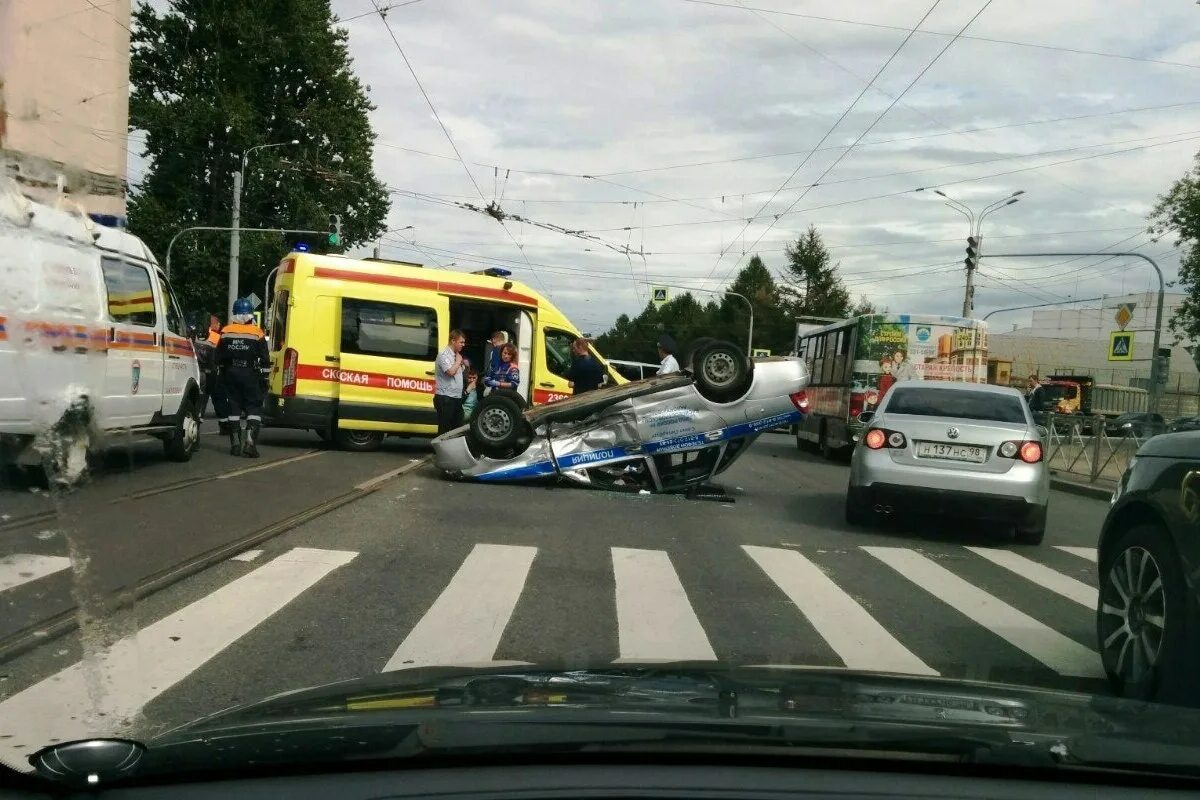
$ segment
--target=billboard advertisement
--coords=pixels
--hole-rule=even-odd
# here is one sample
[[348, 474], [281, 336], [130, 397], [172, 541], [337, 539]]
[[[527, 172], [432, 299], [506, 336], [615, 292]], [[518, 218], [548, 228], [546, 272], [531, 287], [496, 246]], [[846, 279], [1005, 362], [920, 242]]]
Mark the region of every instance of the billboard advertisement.
[[986, 383], [987, 371], [986, 327], [983, 323], [962, 318], [900, 315], [874, 315], [861, 318], [857, 330], [852, 383], [852, 393], [863, 393], [863, 410], [876, 407], [892, 386], [903, 381], [924, 380], [948, 380]]

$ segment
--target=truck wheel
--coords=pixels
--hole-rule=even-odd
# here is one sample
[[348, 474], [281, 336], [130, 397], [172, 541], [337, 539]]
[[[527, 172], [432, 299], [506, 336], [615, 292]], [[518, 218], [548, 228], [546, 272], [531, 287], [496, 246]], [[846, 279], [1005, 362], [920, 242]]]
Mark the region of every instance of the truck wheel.
[[753, 377], [753, 364], [735, 344], [714, 339], [698, 348], [691, 362], [694, 382], [701, 396], [712, 402], [721, 403], [731, 402], [743, 396], [750, 387]]
[[194, 399], [190, 398], [185, 400], [180, 410], [179, 418], [174, 429], [163, 440], [164, 455], [171, 461], [180, 462], [188, 462], [199, 446], [200, 412]]
[[371, 452], [379, 449], [383, 439], [383, 432], [347, 429], [338, 428], [334, 434], [334, 439], [339, 448], [353, 452]]
[[481, 452], [492, 457], [511, 457], [515, 450], [527, 448], [530, 439], [529, 424], [525, 419], [518, 401], [507, 394], [494, 392], [482, 398], [469, 423], [469, 435]]

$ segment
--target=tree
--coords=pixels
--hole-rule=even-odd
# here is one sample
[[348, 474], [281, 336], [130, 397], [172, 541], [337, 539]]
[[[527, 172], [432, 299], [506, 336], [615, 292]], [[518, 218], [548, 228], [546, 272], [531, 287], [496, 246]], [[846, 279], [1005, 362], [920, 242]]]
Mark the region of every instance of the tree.
[[[143, 155], [151, 161], [143, 181], [130, 192], [129, 225], [161, 257], [178, 229], [195, 225], [229, 226], [231, 217], [232, 177], [245, 150], [256, 145], [298, 140], [298, 145], [256, 150], [250, 160], [242, 195], [241, 226], [328, 230], [330, 213], [341, 214], [344, 247], [372, 240], [382, 232], [389, 201], [386, 189], [373, 172], [369, 104], [364, 87], [352, 72], [345, 30], [333, 27], [329, 0], [276, 0], [248, 3], [237, 0], [172, 0], [160, 14], [150, 2], [138, 5], [132, 17], [130, 127], [146, 131]], [[174, 247], [172, 280], [187, 310], [224, 310], [229, 233], [187, 234]], [[242, 233], [240, 286], [261, 291], [262, 280], [289, 246], [278, 234]]]
[[[748, 298], [754, 310], [754, 347], [765, 348], [777, 353], [790, 350], [794, 336], [794, 325], [783, 292], [766, 266], [758, 255], [754, 255], [737, 275], [729, 289]], [[744, 346], [748, 327], [748, 315], [745, 302], [738, 298], [726, 297], [721, 301], [719, 318], [726, 323], [724, 327], [725, 338]]]
[[788, 261], [782, 277], [785, 288], [784, 294], [792, 314], [843, 318], [849, 312], [851, 305], [849, 294], [837, 274], [838, 265], [833, 263], [830, 255], [815, 227], [811, 225], [805, 234], [798, 239], [795, 244], [789, 244], [785, 250]]
[[1181, 178], [1163, 195], [1159, 197], [1157, 205], [1150, 215], [1151, 231], [1160, 234], [1170, 231], [1178, 236], [1181, 253], [1177, 285], [1187, 294], [1169, 323], [1177, 341], [1200, 342], [1200, 252], [1197, 247], [1200, 242], [1200, 153], [1196, 157], [1196, 165]]
[[886, 308], [878, 307], [864, 294], [860, 294], [859, 301], [849, 313], [852, 316], [858, 316], [882, 313], [886, 313]]

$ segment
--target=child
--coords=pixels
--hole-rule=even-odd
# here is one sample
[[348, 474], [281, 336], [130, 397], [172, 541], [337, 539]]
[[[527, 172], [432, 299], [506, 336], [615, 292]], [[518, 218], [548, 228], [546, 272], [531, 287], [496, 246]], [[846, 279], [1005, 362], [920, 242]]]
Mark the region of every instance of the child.
[[478, 401], [479, 396], [476, 391], [478, 375], [474, 370], [467, 372], [467, 383], [463, 403], [463, 422], [469, 421], [474, 411]]

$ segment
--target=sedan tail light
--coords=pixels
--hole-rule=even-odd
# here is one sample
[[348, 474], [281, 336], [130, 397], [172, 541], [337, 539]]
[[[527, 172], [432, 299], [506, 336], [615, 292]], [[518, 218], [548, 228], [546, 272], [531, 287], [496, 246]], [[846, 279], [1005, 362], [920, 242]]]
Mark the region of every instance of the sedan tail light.
[[808, 414], [810, 407], [808, 398], [805, 391], [802, 390], [798, 392], [790, 394], [789, 398], [796, 409], [802, 414]]
[[907, 444], [905, 436], [901, 432], [878, 428], [872, 428], [866, 434], [863, 441], [866, 446], [870, 449], [877, 450], [886, 447], [894, 449], [904, 448]]
[[1004, 441], [998, 449], [998, 454], [1005, 458], [1018, 458], [1026, 463], [1036, 463], [1041, 461], [1043, 457], [1043, 450], [1039, 441]]

